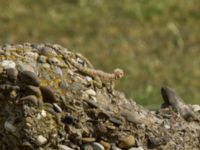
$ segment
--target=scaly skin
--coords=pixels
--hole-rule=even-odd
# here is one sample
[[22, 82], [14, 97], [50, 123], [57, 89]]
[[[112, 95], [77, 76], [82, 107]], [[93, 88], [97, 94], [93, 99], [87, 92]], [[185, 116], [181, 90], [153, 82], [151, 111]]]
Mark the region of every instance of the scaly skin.
[[112, 94], [114, 87], [114, 81], [115, 81], [123, 77], [124, 75], [124, 74], [123, 70], [119, 69], [116, 69], [112, 72], [114, 73], [107, 73], [100, 70], [92, 69], [93, 68], [84, 67], [79, 64], [75, 60], [71, 59], [67, 59], [69, 62], [81, 72], [85, 74], [94, 78], [94, 83], [98, 88], [102, 88], [104, 84], [105, 86], [106, 84], [106, 87], [110, 86], [109, 91], [110, 89]]

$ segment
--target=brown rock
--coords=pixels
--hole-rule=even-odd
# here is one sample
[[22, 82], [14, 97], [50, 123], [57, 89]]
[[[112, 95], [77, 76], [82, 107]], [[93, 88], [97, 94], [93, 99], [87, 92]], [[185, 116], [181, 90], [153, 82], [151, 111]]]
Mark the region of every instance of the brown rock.
[[119, 147], [122, 148], [129, 148], [135, 145], [135, 137], [131, 135], [124, 137], [120, 139]]

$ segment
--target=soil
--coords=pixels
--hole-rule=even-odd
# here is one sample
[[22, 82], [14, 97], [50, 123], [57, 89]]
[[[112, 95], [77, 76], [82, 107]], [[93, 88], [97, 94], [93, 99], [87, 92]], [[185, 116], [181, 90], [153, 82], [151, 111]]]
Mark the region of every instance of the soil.
[[59, 45], [55, 44], [39, 44], [23, 43], [25, 44], [5, 45], [0, 46], [0, 140], [0, 150], [68, 150], [72, 149], [77, 150], [118, 150], [122, 149], [129, 150], [146, 150], [150, 149], [159, 150], [200, 150], [200, 105], [186, 105], [175, 93], [171, 94], [169, 88], [162, 88], [164, 103], [160, 109], [152, 111], [145, 108], [131, 99], [127, 99], [123, 93], [115, 90], [111, 92], [108, 86], [104, 85], [100, 88], [95, 85], [95, 78], [83, 73], [77, 68], [71, 64], [69, 60], [73, 59], [81, 66], [95, 70], [89, 61], [85, 57]]

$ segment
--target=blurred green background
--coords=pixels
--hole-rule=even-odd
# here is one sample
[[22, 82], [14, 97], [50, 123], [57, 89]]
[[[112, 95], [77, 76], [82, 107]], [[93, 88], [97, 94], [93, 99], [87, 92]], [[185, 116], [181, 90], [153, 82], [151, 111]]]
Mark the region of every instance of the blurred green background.
[[174, 88], [187, 103], [200, 103], [200, 0], [127, 0], [119, 1], [115, 0], [111, 1], [103, 0], [11, 0], [0, 0], [0, 40], [1, 44], [10, 43], [22, 43], [26, 42], [41, 43], [47, 42], [50, 43], [57, 43], [82, 53], [93, 63], [96, 68], [109, 72], [118, 67], [124, 69], [126, 76], [118, 82], [117, 88], [126, 93], [127, 97], [131, 98], [142, 104], [152, 108], [158, 107], [163, 102], [160, 93], [160, 87], [163, 85], [168, 85]]

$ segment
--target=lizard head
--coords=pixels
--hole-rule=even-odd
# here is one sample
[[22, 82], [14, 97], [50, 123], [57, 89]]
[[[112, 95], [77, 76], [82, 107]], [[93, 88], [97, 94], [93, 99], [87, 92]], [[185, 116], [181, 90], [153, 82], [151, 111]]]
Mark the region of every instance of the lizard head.
[[116, 79], [119, 79], [123, 77], [124, 75], [124, 71], [122, 69], [118, 69], [118, 68], [114, 70], [114, 74]]

